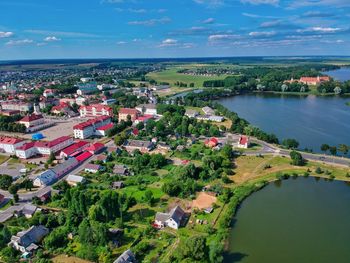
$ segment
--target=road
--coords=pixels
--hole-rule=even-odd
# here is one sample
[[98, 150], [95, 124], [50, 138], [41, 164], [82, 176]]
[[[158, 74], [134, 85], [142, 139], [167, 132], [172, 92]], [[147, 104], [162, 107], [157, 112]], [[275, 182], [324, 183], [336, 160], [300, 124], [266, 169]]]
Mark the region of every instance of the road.
[[[310, 161], [316, 161], [321, 162], [332, 165], [338, 165], [343, 166], [350, 167], [350, 160], [349, 158], [326, 155], [312, 153], [308, 153], [299, 151], [304, 159]], [[291, 150], [289, 150], [283, 149], [274, 145], [256, 139], [252, 139], [251, 141], [261, 145], [263, 149], [249, 153], [244, 153], [247, 155], [255, 155], [259, 154], [263, 155], [270, 154], [275, 154], [281, 156], [287, 156], [289, 157]]]

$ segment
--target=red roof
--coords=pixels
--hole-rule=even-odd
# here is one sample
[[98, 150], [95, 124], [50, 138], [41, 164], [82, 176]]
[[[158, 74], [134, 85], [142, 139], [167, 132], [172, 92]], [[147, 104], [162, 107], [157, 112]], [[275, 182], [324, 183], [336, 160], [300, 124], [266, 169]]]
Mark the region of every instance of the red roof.
[[219, 142], [218, 139], [213, 137], [214, 138], [210, 138], [210, 139], [205, 141], [205, 143], [204, 141], [205, 145], [208, 145], [212, 147], [216, 146]]
[[114, 126], [114, 124], [112, 123], [110, 123], [108, 124], [100, 127], [96, 130], [100, 130], [104, 131], [112, 129]]
[[19, 121], [22, 122], [29, 122], [41, 119], [43, 119], [43, 117], [40, 113], [40, 115], [32, 114], [30, 115], [28, 115], [24, 117]]
[[33, 147], [34, 147], [35, 143], [36, 142], [29, 142], [24, 144], [20, 147], [16, 149], [19, 150], [24, 150], [24, 151], [29, 149]]
[[83, 141], [79, 141], [79, 142], [72, 144], [74, 145], [69, 146], [66, 148], [61, 151], [67, 155], [70, 155], [83, 147], [89, 144], [89, 142]]
[[240, 145], [244, 145], [248, 143], [248, 137], [244, 136], [241, 136], [240, 139], [239, 143]]
[[104, 144], [100, 143], [97, 143], [99, 142], [93, 144], [87, 148], [85, 149], [88, 151], [94, 151], [92, 152], [98, 151], [104, 148], [105, 146]]
[[0, 139], [0, 143], [3, 144], [5, 144], [14, 145], [23, 141], [22, 139], [10, 137], [2, 137], [1, 135]]
[[46, 147], [51, 148], [66, 141], [71, 139], [71, 137], [67, 136], [64, 136], [60, 137], [55, 139], [55, 140], [47, 142], [39, 141], [35, 142], [35, 146], [38, 147]]
[[143, 115], [145, 116], [141, 116], [136, 119], [138, 121], [142, 121], [143, 122], [153, 118], [153, 115]]
[[92, 156], [93, 154], [89, 152], [85, 152], [80, 155], [76, 157], [74, 158], [76, 158], [78, 162], [82, 162], [86, 160]]
[[326, 81], [330, 81], [330, 77], [326, 76], [321, 76], [319, 77], [301, 77], [300, 80], [302, 82], [317, 82]]
[[102, 116], [98, 117], [94, 119], [89, 120], [85, 122], [83, 122], [74, 126], [73, 125], [73, 129], [83, 130], [91, 126], [95, 125], [100, 122], [102, 122], [108, 119], [110, 119], [110, 117], [108, 116]]
[[134, 128], [132, 132], [133, 134], [133, 135], [137, 136], [139, 133], [139, 131], [136, 127], [135, 130]]
[[135, 109], [129, 108], [122, 108], [119, 110], [119, 114], [135, 115], [139, 114], [137, 113], [139, 112]]
[[112, 108], [106, 105], [98, 104], [91, 104], [93, 105], [85, 106], [81, 106], [80, 109], [86, 109], [88, 111], [92, 111], [94, 107], [96, 111], [100, 111], [104, 110], [107, 111], [111, 111], [112, 109]]

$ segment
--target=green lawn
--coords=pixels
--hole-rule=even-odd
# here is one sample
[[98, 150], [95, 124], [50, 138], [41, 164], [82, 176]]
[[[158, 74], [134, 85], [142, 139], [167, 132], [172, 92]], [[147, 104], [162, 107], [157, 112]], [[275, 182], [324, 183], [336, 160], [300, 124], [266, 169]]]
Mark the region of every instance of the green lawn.
[[203, 87], [203, 82], [207, 80], [221, 80], [225, 79], [228, 75], [216, 76], [193, 76], [177, 73], [178, 70], [183, 68], [181, 67], [176, 67], [160, 72], [153, 72], [148, 74], [147, 77], [148, 77], [157, 81], [158, 82], [166, 82], [168, 83], [172, 86], [174, 86], [175, 82], [179, 81], [187, 84], [194, 83], [195, 87], [199, 88]]
[[9, 157], [4, 155], [0, 155], [0, 164], [1, 164], [8, 160], [9, 158]]

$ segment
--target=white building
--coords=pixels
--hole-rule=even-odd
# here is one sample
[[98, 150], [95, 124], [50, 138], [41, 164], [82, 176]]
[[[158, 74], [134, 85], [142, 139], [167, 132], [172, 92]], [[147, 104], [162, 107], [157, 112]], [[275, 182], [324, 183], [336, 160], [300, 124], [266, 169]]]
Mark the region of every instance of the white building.
[[74, 137], [80, 139], [85, 139], [95, 135], [99, 136], [101, 134], [96, 130], [99, 128], [111, 123], [111, 118], [108, 116], [102, 116], [95, 119], [84, 122], [73, 126]]
[[140, 104], [142, 105], [138, 105], [135, 109], [142, 113], [146, 115], [157, 115], [157, 109], [156, 104]]
[[169, 213], [161, 213], [159, 212], [156, 214], [155, 221], [154, 223], [160, 228], [167, 226], [174, 229], [178, 229], [181, 225], [182, 220], [184, 219], [185, 213], [179, 206], [175, 206]]
[[16, 149], [16, 156], [22, 159], [25, 159], [30, 158], [36, 155], [42, 155], [47, 156], [51, 154], [51, 153], [55, 153], [73, 144], [74, 143], [73, 138], [72, 138], [68, 136], [62, 136], [52, 141], [46, 142], [42, 141], [30, 142], [24, 144]]
[[80, 183], [84, 183], [85, 179], [84, 177], [71, 174], [66, 178], [67, 183], [72, 186], [76, 186]]
[[0, 139], [0, 150], [1, 150], [6, 153], [13, 154], [17, 151], [15, 150], [20, 147], [24, 144], [25, 144], [25, 141], [21, 139], [10, 137], [1, 136]]
[[49, 185], [55, 181], [56, 179], [56, 174], [50, 169], [47, 170], [39, 175], [33, 182], [33, 185], [37, 187], [40, 187]]

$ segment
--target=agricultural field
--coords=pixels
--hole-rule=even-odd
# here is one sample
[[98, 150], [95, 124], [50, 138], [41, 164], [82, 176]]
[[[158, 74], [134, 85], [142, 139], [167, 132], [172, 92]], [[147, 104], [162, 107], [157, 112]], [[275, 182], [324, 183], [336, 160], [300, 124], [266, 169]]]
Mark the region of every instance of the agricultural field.
[[199, 88], [203, 87], [203, 82], [207, 80], [221, 80], [225, 79], [228, 75], [214, 76], [195, 76], [178, 73], [179, 70], [187, 68], [191, 68], [186, 65], [186, 67], [179, 66], [173, 67], [164, 71], [158, 72], [152, 72], [148, 74], [147, 75], [148, 78], [153, 79], [160, 83], [161, 82], [166, 82], [170, 84], [172, 86], [174, 86], [176, 82], [180, 82], [185, 83], [189, 86], [192, 82], [193, 83], [195, 88]]

